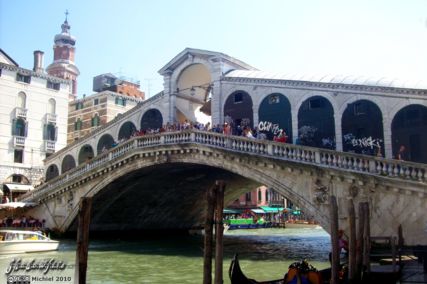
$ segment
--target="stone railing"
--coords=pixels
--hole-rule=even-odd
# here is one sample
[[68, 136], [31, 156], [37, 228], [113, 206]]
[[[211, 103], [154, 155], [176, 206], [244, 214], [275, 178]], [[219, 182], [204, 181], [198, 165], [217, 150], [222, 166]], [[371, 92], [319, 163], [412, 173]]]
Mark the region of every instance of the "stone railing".
[[192, 130], [194, 131], [171, 132], [135, 137], [119, 145], [83, 164], [55, 178], [31, 192], [21, 197], [21, 201], [36, 201], [60, 186], [94, 169], [101, 169], [109, 162], [124, 155], [133, 150], [157, 146], [176, 144], [197, 144], [215, 148], [228, 149], [234, 152], [253, 154], [282, 160], [291, 161], [316, 166], [321, 166], [358, 173], [389, 177], [402, 180], [411, 180], [425, 183], [427, 179], [427, 165], [415, 163], [349, 153], [276, 142], [252, 139], [236, 136], [228, 136], [216, 133]]

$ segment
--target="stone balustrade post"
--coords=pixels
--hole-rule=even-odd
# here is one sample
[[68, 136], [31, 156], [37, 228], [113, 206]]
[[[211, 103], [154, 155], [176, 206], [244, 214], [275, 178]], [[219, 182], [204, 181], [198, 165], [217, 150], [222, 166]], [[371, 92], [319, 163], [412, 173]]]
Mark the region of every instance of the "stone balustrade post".
[[195, 134], [196, 133], [192, 132], [190, 134], [190, 140], [191, 142], [195, 142]]
[[159, 140], [160, 144], [165, 144], [165, 137], [163, 134], [160, 138], [160, 142]]
[[318, 151], [316, 151], [315, 154], [315, 162], [316, 164], [320, 164], [321, 160], [320, 152]]
[[273, 145], [271, 144], [267, 144], [267, 151], [268, 155], [271, 155], [272, 157], [273, 153]]

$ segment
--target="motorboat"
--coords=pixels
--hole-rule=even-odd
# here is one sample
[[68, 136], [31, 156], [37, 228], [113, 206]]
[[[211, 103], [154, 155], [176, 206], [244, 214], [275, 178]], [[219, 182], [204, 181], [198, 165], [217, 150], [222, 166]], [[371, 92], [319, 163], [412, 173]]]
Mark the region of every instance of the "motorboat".
[[9, 254], [20, 253], [39, 252], [54, 251], [58, 249], [59, 243], [58, 241], [52, 240], [48, 237], [44, 235], [41, 231], [22, 230], [12, 229], [0, 229], [0, 254]]

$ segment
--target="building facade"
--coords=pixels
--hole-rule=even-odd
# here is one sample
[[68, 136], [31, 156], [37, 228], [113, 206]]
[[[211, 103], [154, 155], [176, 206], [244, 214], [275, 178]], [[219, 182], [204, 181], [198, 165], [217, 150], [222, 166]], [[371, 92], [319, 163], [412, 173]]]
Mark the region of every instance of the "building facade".
[[54, 60], [46, 69], [47, 73], [50, 75], [72, 81], [72, 91], [70, 95], [69, 100], [73, 100], [77, 98], [77, 78], [80, 74], [79, 70], [75, 64], [75, 45], [76, 41], [75, 37], [70, 34], [70, 26], [66, 18], [64, 22], [61, 26], [61, 33], [56, 35], [54, 38], [54, 44], [53, 48], [54, 54]]
[[19, 67], [17, 63], [0, 49], [0, 177], [1, 190], [8, 191], [8, 197], [13, 198], [15, 193], [26, 191], [39, 182], [44, 175], [43, 160], [56, 151], [66, 146], [67, 119], [68, 113], [68, 99], [71, 92], [70, 81], [48, 75], [43, 70], [43, 51], [34, 51], [34, 69], [30, 70]]
[[[144, 100], [140, 97], [133, 97], [110, 91], [101, 91], [103, 92], [69, 102], [68, 114], [69, 112], [68, 121], [68, 128], [67, 143], [69, 144], [83, 137], [100, 126], [105, 124], [113, 119], [118, 115], [125, 112], [134, 107]], [[137, 129], [128, 128], [125, 132], [132, 132]]]
[[101, 74], [93, 78], [93, 91], [98, 92], [106, 91], [107, 90], [118, 93], [122, 95], [143, 99], [145, 99], [145, 93], [140, 90], [140, 85], [139, 81], [137, 81], [127, 78], [121, 77], [119, 78], [114, 75], [110, 73], [105, 74]]

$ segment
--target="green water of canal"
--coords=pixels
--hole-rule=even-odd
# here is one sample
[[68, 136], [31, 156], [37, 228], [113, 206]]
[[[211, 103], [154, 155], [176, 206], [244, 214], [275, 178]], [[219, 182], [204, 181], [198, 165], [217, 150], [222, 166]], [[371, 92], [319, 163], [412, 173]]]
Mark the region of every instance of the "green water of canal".
[[[203, 269], [203, 238], [199, 236], [178, 237], [169, 236], [136, 240], [90, 240], [89, 255], [87, 275], [87, 283], [202, 283]], [[234, 253], [238, 253], [243, 271], [251, 278], [259, 280], [277, 279], [283, 277], [290, 263], [305, 259], [319, 269], [328, 267], [328, 254], [330, 250], [330, 236], [322, 229], [317, 229], [273, 229], [235, 230], [227, 232], [224, 237], [224, 283], [230, 283], [227, 273], [230, 262]], [[73, 240], [61, 240], [59, 251], [45, 253], [17, 255], [0, 255], [0, 268], [1, 274], [0, 282], [7, 283], [1, 279], [13, 275], [28, 275], [35, 277], [31, 283], [73, 283], [74, 279], [75, 244]], [[33, 261], [36, 265], [47, 259], [52, 259], [65, 263], [67, 268], [60, 270], [50, 270], [45, 274], [41, 271], [20, 269], [9, 274], [5, 274], [14, 260], [27, 265]]]

